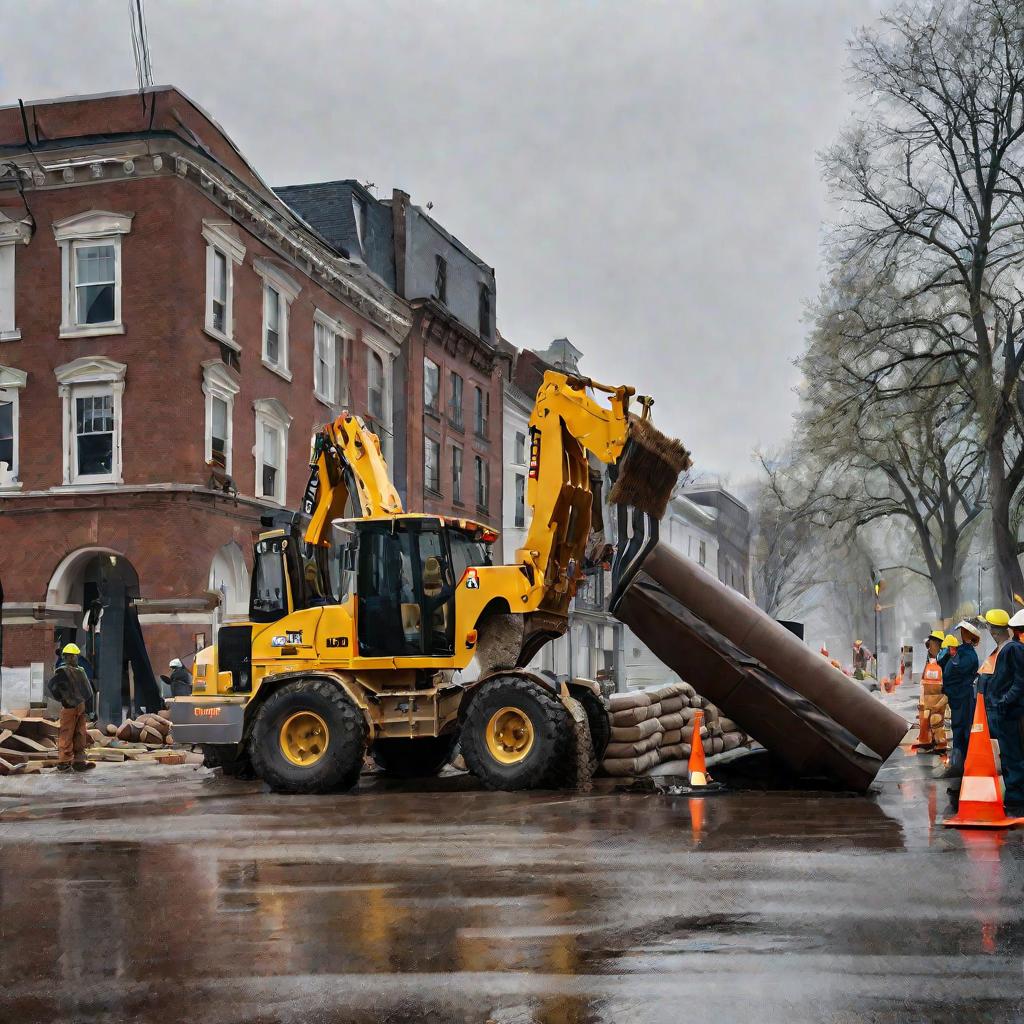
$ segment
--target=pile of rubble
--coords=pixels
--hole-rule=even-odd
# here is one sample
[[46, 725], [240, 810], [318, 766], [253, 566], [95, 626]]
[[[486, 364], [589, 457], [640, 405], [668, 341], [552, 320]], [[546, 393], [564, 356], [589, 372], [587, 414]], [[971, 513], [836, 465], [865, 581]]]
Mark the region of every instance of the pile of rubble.
[[[118, 726], [108, 725], [105, 731], [95, 728], [88, 729], [91, 745], [85, 752], [90, 761], [116, 762], [137, 761], [154, 762], [169, 765], [187, 763], [202, 756], [174, 748], [169, 711], [163, 711], [158, 714], [148, 714]], [[56, 766], [58, 757], [57, 746], [58, 722], [40, 716], [0, 713], [0, 776], [32, 773]]]
[[689, 758], [694, 737], [693, 720], [698, 709], [704, 711], [704, 720], [699, 737], [708, 756], [748, 745], [751, 741], [734, 722], [721, 716], [718, 710], [686, 683], [673, 683], [654, 689], [613, 694], [609, 699], [612, 720], [611, 737], [601, 767], [606, 774], [614, 776], [639, 776], [668, 761], [684, 761]]

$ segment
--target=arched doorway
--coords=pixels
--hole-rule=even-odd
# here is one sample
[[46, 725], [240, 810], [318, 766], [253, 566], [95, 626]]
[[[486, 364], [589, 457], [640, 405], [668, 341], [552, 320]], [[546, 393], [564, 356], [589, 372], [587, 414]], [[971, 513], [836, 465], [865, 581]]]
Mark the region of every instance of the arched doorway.
[[47, 604], [73, 608], [75, 626], [58, 627], [55, 631], [55, 648], [73, 640], [83, 650], [87, 669], [98, 689], [98, 712], [101, 721], [118, 723], [126, 713], [136, 713], [143, 708], [153, 711], [160, 707], [160, 695], [145, 646], [135, 603], [140, 594], [138, 575], [133, 565], [123, 554], [108, 548], [88, 547], [69, 553], [56, 568], [47, 589]]
[[208, 589], [219, 596], [219, 603], [213, 614], [213, 635], [215, 639], [220, 625], [227, 620], [246, 618], [248, 614], [249, 592], [249, 575], [241, 548], [236, 542], [231, 542], [218, 549], [211, 564]]

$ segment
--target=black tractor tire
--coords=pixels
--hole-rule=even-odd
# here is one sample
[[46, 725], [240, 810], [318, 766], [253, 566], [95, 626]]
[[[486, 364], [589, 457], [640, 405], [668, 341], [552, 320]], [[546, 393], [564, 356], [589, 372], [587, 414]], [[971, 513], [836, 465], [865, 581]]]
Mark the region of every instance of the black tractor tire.
[[[512, 791], [539, 788], [550, 778], [555, 776], [570, 756], [572, 747], [572, 725], [568, 712], [556, 696], [537, 683], [517, 675], [506, 674], [487, 681], [473, 696], [461, 730], [461, 748], [467, 767], [488, 789]], [[493, 717], [504, 708], [514, 709], [528, 720], [532, 733], [532, 742], [521, 758], [505, 764], [492, 753], [488, 743], [487, 733]]]
[[[311, 678], [288, 683], [270, 695], [258, 711], [249, 744], [254, 771], [276, 792], [314, 794], [350, 790], [358, 780], [366, 750], [367, 726], [364, 714], [339, 686], [325, 679]], [[308, 712], [318, 717], [327, 727], [327, 745], [309, 765], [296, 764], [285, 756], [281, 736], [282, 728], [291, 717], [302, 712]]]
[[212, 768], [220, 768], [225, 777], [244, 779], [253, 779], [255, 775], [248, 755], [245, 751], [240, 752], [236, 744], [203, 744], [204, 766]]
[[438, 737], [425, 737], [412, 739], [396, 738], [378, 740], [371, 745], [370, 753], [379, 768], [388, 775], [406, 779], [436, 776], [452, 759], [457, 734], [453, 733]]
[[586, 714], [590, 731], [593, 750], [599, 764], [604, 759], [604, 755], [611, 738], [611, 719], [607, 704], [603, 697], [584, 687], [570, 687], [570, 695], [576, 699], [582, 706]]

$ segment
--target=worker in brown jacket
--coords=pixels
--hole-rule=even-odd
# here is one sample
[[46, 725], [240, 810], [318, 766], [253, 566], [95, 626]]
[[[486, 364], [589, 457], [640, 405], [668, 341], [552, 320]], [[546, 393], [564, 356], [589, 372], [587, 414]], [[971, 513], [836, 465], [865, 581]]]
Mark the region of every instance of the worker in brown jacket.
[[88, 677], [78, 663], [80, 649], [75, 643], [68, 643], [62, 648], [63, 664], [57, 668], [47, 687], [50, 694], [61, 706], [58, 740], [58, 771], [66, 772], [71, 770], [82, 772], [95, 768], [95, 764], [86, 760], [85, 751], [89, 743], [86, 721], [87, 705], [93, 700], [94, 692]]

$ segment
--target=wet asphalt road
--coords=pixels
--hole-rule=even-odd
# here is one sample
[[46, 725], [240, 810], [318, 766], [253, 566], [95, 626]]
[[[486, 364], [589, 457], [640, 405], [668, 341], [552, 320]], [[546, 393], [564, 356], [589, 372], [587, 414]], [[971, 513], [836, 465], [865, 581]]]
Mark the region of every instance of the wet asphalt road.
[[589, 795], [484, 793], [466, 776], [435, 780], [418, 788], [365, 777], [355, 794], [318, 798], [285, 797], [190, 766], [102, 765], [88, 776], [0, 780], [0, 1023], [71, 1022], [414, 1022], [451, 1021], [568, 1024], [595, 1022], [1011, 1021], [1024, 1018], [1024, 832], [966, 834], [941, 827], [946, 791], [926, 775], [933, 758], [895, 754], [869, 797], [802, 793], [731, 793], [703, 800], [599, 791]]

